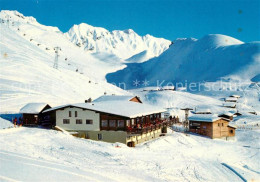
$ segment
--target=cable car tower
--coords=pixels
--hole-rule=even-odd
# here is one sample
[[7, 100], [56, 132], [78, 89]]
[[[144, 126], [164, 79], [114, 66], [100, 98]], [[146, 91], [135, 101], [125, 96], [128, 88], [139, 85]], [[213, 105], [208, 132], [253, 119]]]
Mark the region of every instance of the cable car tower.
[[184, 110], [185, 112], [185, 121], [183, 122], [183, 126], [185, 131], [189, 131], [189, 118], [188, 120], [189, 112], [189, 111], [194, 109], [189, 108], [183, 108], [180, 110]]
[[59, 51], [61, 51], [61, 48], [57, 46], [57, 47], [54, 48], [55, 52], [55, 58], [53, 68], [58, 69], [58, 63]]

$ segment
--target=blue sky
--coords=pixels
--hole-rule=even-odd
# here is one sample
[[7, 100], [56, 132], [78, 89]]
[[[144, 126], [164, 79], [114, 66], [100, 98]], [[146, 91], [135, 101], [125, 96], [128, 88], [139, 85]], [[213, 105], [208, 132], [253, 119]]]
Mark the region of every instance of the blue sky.
[[61, 31], [66, 32], [73, 24], [86, 23], [95, 26], [103, 27], [109, 30], [122, 30], [131, 28], [140, 35], [150, 34], [157, 37], [162, 37], [171, 40], [181, 37], [191, 37], [200, 38], [207, 34], [213, 34], [217, 33], [231, 36], [246, 42], [260, 40], [260, 0], [170, 0], [0, 0], [0, 9], [17, 10], [26, 16], [33, 16], [42, 24], [53, 26], [57, 26]]

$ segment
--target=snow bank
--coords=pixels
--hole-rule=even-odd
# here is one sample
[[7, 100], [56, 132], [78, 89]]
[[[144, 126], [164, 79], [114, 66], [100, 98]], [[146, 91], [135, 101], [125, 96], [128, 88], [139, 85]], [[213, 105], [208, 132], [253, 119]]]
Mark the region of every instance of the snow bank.
[[1, 145], [0, 152], [1, 159], [0, 172], [0, 179], [11, 179], [15, 181], [63, 181], [69, 179], [72, 181], [167, 181], [236, 181], [242, 180], [233, 172], [225, 167], [220, 163], [225, 163], [231, 166], [247, 180], [255, 179], [259, 179], [260, 175], [258, 172], [260, 168], [258, 160], [259, 158], [259, 148], [258, 144], [260, 133], [256, 131], [250, 131], [246, 132], [240, 131], [236, 132], [237, 137], [236, 141], [213, 140], [203, 137], [195, 135], [187, 135], [180, 133], [170, 131], [166, 136], [138, 145], [134, 148], [127, 147], [123, 144], [113, 144], [72, 137], [56, 131], [33, 128], [22, 128], [14, 132], [0, 133], [0, 141]]
[[0, 117], [0, 129], [14, 128], [12, 127], [14, 127], [13, 123], [4, 119]]

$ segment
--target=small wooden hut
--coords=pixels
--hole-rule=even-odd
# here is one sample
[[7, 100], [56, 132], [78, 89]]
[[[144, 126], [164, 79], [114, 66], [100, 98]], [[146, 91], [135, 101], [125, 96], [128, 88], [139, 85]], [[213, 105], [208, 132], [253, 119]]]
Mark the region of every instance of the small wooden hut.
[[29, 103], [22, 107], [20, 111], [20, 112], [23, 116], [23, 125], [26, 126], [35, 126], [41, 124], [42, 119], [43, 121], [44, 114], [42, 113], [43, 111], [51, 108], [51, 106], [45, 103]]
[[198, 134], [207, 136], [213, 139], [216, 138], [224, 138], [231, 137], [235, 136], [235, 129], [237, 129], [233, 126], [229, 125], [229, 121], [231, 120], [225, 118], [221, 118], [216, 115], [208, 114], [210, 115], [196, 115], [189, 117], [189, 131]]

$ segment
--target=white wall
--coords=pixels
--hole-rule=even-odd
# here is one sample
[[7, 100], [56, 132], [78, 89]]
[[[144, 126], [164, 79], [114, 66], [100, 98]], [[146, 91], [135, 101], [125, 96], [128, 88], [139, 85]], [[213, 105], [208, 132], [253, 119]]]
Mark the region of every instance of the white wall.
[[[63, 110], [57, 110], [56, 113], [56, 125], [66, 130], [88, 131], [99, 131], [100, 129], [100, 114], [93, 111], [85, 110], [83, 110], [79, 108], [66, 108]], [[70, 119], [70, 124], [63, 124], [63, 119]], [[93, 124], [86, 124], [86, 119], [88, 119], [93, 120]], [[76, 119], [82, 119], [82, 124], [76, 124]], [[79, 112], [77, 117], [75, 117], [75, 111]], [[69, 117], [69, 111], [71, 111], [71, 117]]]

